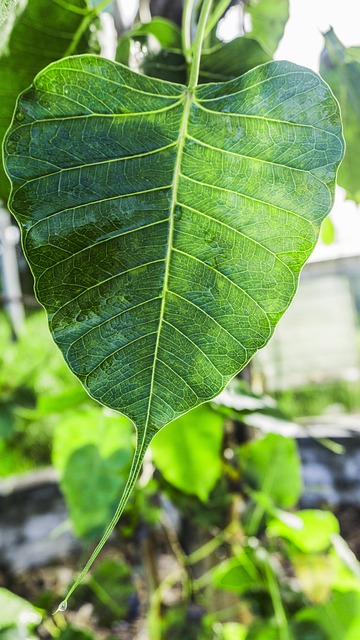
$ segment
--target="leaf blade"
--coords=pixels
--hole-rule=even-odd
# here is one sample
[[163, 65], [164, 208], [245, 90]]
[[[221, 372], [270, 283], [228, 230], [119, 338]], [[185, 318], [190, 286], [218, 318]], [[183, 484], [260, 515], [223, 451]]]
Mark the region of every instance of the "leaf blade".
[[[7, 170], [14, 183], [11, 205], [23, 228], [23, 243], [37, 280], [37, 296], [48, 311], [52, 332], [70, 367], [95, 399], [129, 416], [145, 438], [175, 418], [218, 394], [258, 348], [265, 344], [296, 291], [298, 273], [313, 248], [321, 222], [331, 208], [336, 168], [342, 154], [341, 128], [335, 100], [317, 75], [289, 63], [268, 63], [230, 82], [198, 87], [193, 94], [187, 87], [141, 76], [116, 63], [82, 55], [55, 63], [37, 77], [34, 87], [22, 96], [7, 142]], [[22, 159], [29, 148], [32, 158]]]

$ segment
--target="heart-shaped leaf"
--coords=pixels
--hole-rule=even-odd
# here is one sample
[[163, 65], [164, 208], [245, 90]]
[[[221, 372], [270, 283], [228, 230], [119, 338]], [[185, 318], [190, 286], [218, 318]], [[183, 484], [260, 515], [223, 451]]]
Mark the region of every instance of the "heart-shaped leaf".
[[331, 207], [336, 167], [343, 149], [337, 105], [327, 87], [316, 74], [288, 63], [268, 63], [229, 83], [202, 86], [189, 93], [185, 87], [140, 76], [117, 64], [90, 55], [58, 61], [39, 74], [32, 88], [21, 96], [5, 148], [8, 173], [14, 184], [10, 205], [22, 227], [24, 248], [35, 276], [37, 296], [48, 312], [51, 330], [69, 365], [95, 399], [129, 416], [144, 435], [150, 436], [174, 418], [218, 394], [228, 382], [268, 340], [295, 292], [298, 272], [314, 247], [320, 223]]
[[117, 63], [91, 56], [79, 56], [55, 62], [37, 76], [32, 87], [21, 96], [5, 145], [7, 172], [13, 183], [10, 205], [22, 228], [23, 246], [35, 277], [37, 297], [47, 310], [52, 333], [68, 364], [94, 399], [130, 417], [139, 431], [137, 450], [127, 488], [109, 529], [79, 578], [83, 575], [116, 522], [134, 482], [149, 442], [161, 427], [219, 393], [230, 380], [268, 340], [296, 291], [299, 271], [315, 245], [321, 222], [332, 206], [336, 169], [344, 151], [338, 106], [326, 84], [315, 73], [289, 63], [272, 62], [256, 68], [233, 81], [196, 87], [191, 71], [189, 87], [142, 76]]

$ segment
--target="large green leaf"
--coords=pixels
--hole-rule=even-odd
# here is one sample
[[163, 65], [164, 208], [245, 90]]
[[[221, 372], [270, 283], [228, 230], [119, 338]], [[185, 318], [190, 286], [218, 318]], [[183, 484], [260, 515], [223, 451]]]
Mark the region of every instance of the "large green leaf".
[[[69, 0], [69, 2], [60, 2], [56, 0], [20, 0], [16, 8], [16, 13], [10, 16], [7, 24], [1, 28], [0, 41], [0, 142], [10, 124], [18, 94], [29, 86], [38, 71], [53, 61], [62, 57], [71, 45], [78, 28], [90, 13], [89, 3], [85, 0]], [[0, 198], [6, 199], [8, 195], [10, 186], [0, 162]], [[75, 50], [81, 52], [93, 50], [92, 45], [89, 44], [88, 37], [83, 37]]]
[[321, 57], [321, 74], [331, 87], [340, 103], [344, 127], [344, 134], [346, 142], [346, 154], [338, 175], [338, 184], [346, 190], [347, 197], [360, 204], [360, 158], [359, 154], [360, 140], [360, 47], [353, 47], [346, 49], [335, 35], [331, 28], [325, 35], [325, 47]]
[[150, 440], [164, 425], [218, 394], [259, 348], [265, 345], [296, 291], [299, 271], [315, 245], [321, 223], [332, 206], [337, 166], [344, 152], [338, 106], [326, 84], [314, 73], [290, 63], [272, 62], [256, 68], [240, 78], [224, 83], [188, 87], [142, 76], [117, 63], [91, 56], [78, 56], [54, 63], [37, 76], [32, 87], [21, 96], [5, 143], [6, 167], [13, 184], [10, 206], [21, 226], [24, 249], [35, 277], [37, 297], [47, 310], [51, 331], [69, 366], [94, 399], [129, 416], [139, 431], [138, 445], [130, 478], [119, 507], [105, 535], [106, 540], [129, 495]]
[[131, 435], [131, 423], [125, 418], [114, 415], [108, 415], [108, 411], [98, 407], [91, 407], [80, 411], [59, 421], [54, 435], [53, 452], [53, 463], [61, 474], [60, 481], [61, 488], [66, 498], [74, 531], [78, 536], [90, 539], [98, 536], [109, 520], [126, 481], [133, 453], [133, 445]]

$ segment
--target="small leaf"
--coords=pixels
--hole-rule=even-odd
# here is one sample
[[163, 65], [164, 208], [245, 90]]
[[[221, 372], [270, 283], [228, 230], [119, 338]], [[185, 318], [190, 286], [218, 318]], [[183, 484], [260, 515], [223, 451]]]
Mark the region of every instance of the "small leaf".
[[156, 17], [150, 22], [138, 26], [120, 38], [116, 53], [116, 60], [128, 66], [135, 71], [149, 76], [180, 83], [186, 82], [187, 68], [185, 58], [182, 52], [181, 31], [174, 23], [163, 18]]
[[221, 456], [221, 448], [223, 436], [223, 417], [204, 404], [190, 413], [178, 419], [170, 426], [162, 430], [152, 442], [151, 447], [154, 462], [166, 480], [185, 493], [195, 495], [202, 501], [206, 501], [220, 476], [222, 467]]
[[237, 556], [221, 563], [213, 570], [212, 577], [212, 583], [216, 588], [240, 594], [254, 588], [260, 588], [262, 585], [262, 579], [255, 566], [243, 549]]
[[295, 514], [301, 523], [300, 526], [293, 527], [280, 520], [275, 519], [270, 522], [267, 528], [267, 534], [270, 536], [276, 536], [284, 539], [294, 545], [296, 548], [305, 553], [315, 553], [327, 550], [332, 545], [332, 536], [339, 533], [339, 523], [335, 516], [330, 512], [315, 510], [300, 510]]
[[360, 201], [360, 161], [359, 156], [360, 134], [360, 47], [345, 48], [337, 37], [332, 28], [325, 35], [325, 47], [322, 53], [320, 69], [321, 74], [332, 89], [340, 104], [341, 108], [346, 144], [346, 150], [345, 157], [338, 174], [338, 184], [345, 189], [347, 198], [354, 200], [358, 205]]
[[244, 479], [253, 489], [258, 490], [271, 498], [279, 506], [288, 508], [295, 505], [300, 497], [302, 486], [300, 460], [295, 441], [277, 434], [269, 434], [260, 439], [252, 441], [239, 447], [238, 454], [239, 464]]

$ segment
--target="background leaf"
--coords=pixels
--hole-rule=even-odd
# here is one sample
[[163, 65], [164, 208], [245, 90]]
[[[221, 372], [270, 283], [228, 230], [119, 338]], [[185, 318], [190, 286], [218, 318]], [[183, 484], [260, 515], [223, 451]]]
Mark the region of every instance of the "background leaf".
[[75, 532], [80, 537], [93, 538], [97, 536], [109, 520], [124, 486], [128, 475], [133, 454], [132, 437], [132, 427], [130, 421], [120, 415], [106, 415], [101, 408], [92, 407], [60, 420], [54, 435], [53, 448], [53, 463], [61, 473], [60, 486], [66, 498]]
[[347, 198], [354, 200], [358, 205], [360, 201], [360, 159], [359, 155], [360, 137], [360, 47], [345, 48], [337, 37], [331, 28], [325, 35], [325, 47], [321, 56], [320, 73], [330, 86], [340, 103], [346, 143], [346, 153], [338, 174], [338, 184], [345, 189]]
[[[89, 11], [87, 0], [72, 0], [68, 3], [61, 4], [55, 0], [21, 0], [16, 8], [16, 13], [12, 15], [1, 31], [0, 56], [0, 144], [9, 125], [18, 94], [29, 86], [37, 72], [51, 62], [62, 57], [71, 43], [77, 29]], [[91, 34], [88, 29], [77, 48], [77, 52], [93, 51], [97, 47], [95, 38], [91, 46], [89, 39]], [[0, 198], [7, 199], [10, 187], [9, 182], [0, 163]]]
[[244, 11], [248, 21], [250, 17], [250, 25], [245, 24], [245, 28], [247, 32], [247, 36], [256, 39], [269, 56], [273, 56], [284, 33], [286, 23], [289, 17], [289, 0], [276, 0], [276, 3], [272, 0], [245, 0]]
[[193, 95], [182, 86], [141, 76], [118, 64], [87, 55], [56, 62], [36, 77], [35, 85], [21, 96], [5, 147], [8, 172], [14, 184], [11, 206], [22, 227], [24, 248], [35, 275], [37, 296], [48, 312], [52, 332], [70, 367], [95, 399], [129, 416], [140, 430], [145, 445], [158, 429], [202, 402], [216, 396], [257, 350], [266, 343], [295, 293], [299, 271], [315, 245], [320, 225], [332, 205], [336, 166], [343, 153], [338, 107], [324, 82], [314, 73], [292, 64], [275, 62], [260, 66], [232, 82], [199, 86]]
[[221, 457], [221, 448], [223, 436], [223, 417], [204, 404], [189, 414], [178, 419], [168, 428], [163, 429], [152, 442], [151, 449], [154, 461], [166, 480], [185, 493], [195, 495], [201, 500], [206, 501], [221, 473], [222, 464]]
[[23, 599], [4, 588], [0, 588], [0, 630], [6, 629], [8, 627], [16, 626], [21, 621], [22, 626], [28, 628], [34, 627], [42, 621], [42, 615], [39, 610]]
[[321, 239], [324, 243], [329, 245], [333, 243], [335, 239], [335, 228], [330, 218], [328, 216], [323, 222], [321, 227], [321, 231], [320, 235]]
[[339, 533], [339, 523], [335, 516], [330, 512], [313, 509], [297, 511], [296, 516], [298, 522], [298, 526], [290, 526], [283, 521], [274, 519], [269, 524], [267, 528], [267, 532], [269, 536], [277, 536], [282, 538], [289, 542], [302, 552], [307, 553], [314, 553], [327, 550], [332, 544], [331, 540], [332, 536]]
[[302, 486], [300, 460], [295, 440], [276, 434], [269, 434], [258, 440], [253, 440], [239, 447], [238, 452], [239, 465], [245, 482], [253, 489], [258, 490], [272, 498], [275, 503], [282, 507], [293, 507], [300, 498]]
[[346, 593], [334, 592], [332, 598], [327, 602], [319, 606], [305, 609], [295, 616], [299, 620], [309, 620], [317, 622], [326, 632], [326, 638], [329, 640], [337, 640], [341, 638], [348, 640], [358, 640], [360, 632], [360, 619], [359, 615], [360, 603], [360, 592], [348, 592]]

